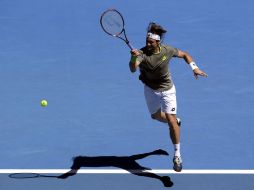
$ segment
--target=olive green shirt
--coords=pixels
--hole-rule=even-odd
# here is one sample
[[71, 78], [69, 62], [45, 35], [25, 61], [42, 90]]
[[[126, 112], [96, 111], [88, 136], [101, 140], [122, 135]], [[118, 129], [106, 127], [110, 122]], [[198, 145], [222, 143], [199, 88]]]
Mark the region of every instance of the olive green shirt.
[[155, 54], [150, 54], [144, 46], [141, 50], [140, 48], [140, 54], [137, 59], [140, 63], [139, 67], [140, 69], [140, 74], [139, 79], [146, 85], [155, 90], [159, 91], [163, 91], [168, 90], [173, 86], [173, 82], [171, 78], [171, 75], [169, 66], [169, 62], [171, 58], [178, 55], [178, 49], [172, 47], [167, 45], [161, 45], [160, 50], [160, 52]]

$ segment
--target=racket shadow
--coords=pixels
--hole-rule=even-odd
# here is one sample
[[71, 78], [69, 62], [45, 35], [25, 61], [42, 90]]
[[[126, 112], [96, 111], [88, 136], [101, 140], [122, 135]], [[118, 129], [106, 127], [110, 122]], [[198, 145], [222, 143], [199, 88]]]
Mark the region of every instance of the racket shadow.
[[7, 175], [11, 178], [18, 179], [26, 179], [37, 178], [41, 177], [48, 178], [57, 178], [60, 176], [58, 175], [43, 175], [36, 173], [14, 173]]
[[115, 167], [126, 170], [127, 171], [134, 175], [140, 176], [147, 177], [160, 180], [166, 188], [167, 187], [171, 187], [173, 186], [173, 182], [172, 182], [170, 177], [168, 176], [161, 176], [146, 170], [151, 170], [151, 169], [140, 165], [137, 161], [146, 157], [154, 155], [167, 155], [169, 154], [165, 151], [160, 149], [154, 151], [146, 153], [133, 155], [131, 156], [98, 156], [94, 157], [86, 156], [78, 156], [73, 158], [73, 163], [71, 167], [71, 170], [57, 177], [60, 179], [65, 179], [69, 177], [77, 174], [78, 170], [82, 167]]

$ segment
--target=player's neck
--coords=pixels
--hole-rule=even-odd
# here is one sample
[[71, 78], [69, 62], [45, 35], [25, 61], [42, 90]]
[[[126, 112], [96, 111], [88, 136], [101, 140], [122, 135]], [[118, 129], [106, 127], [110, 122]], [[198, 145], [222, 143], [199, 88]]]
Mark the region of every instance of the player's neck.
[[159, 45], [154, 51], [153, 55], [154, 54], [159, 54], [161, 51], [161, 47]]

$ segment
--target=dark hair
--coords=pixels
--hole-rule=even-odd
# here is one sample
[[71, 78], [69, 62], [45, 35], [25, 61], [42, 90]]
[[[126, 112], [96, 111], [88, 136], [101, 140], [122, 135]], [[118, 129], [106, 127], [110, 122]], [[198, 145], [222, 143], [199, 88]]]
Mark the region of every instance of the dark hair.
[[163, 38], [164, 40], [165, 34], [167, 31], [161, 26], [153, 22], [150, 22], [147, 29], [148, 34], [150, 31], [151, 33], [159, 35], [161, 39], [162, 42]]

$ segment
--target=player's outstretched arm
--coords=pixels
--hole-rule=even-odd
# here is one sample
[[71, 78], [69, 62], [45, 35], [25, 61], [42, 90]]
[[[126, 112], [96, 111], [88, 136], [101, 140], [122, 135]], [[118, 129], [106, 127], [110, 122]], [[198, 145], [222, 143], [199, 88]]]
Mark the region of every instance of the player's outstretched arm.
[[186, 52], [179, 50], [178, 51], [178, 56], [176, 57], [183, 58], [187, 64], [189, 64], [193, 71], [195, 78], [198, 79], [198, 76], [208, 77], [208, 75], [206, 73], [199, 69], [195, 62], [194, 62], [192, 57]]

